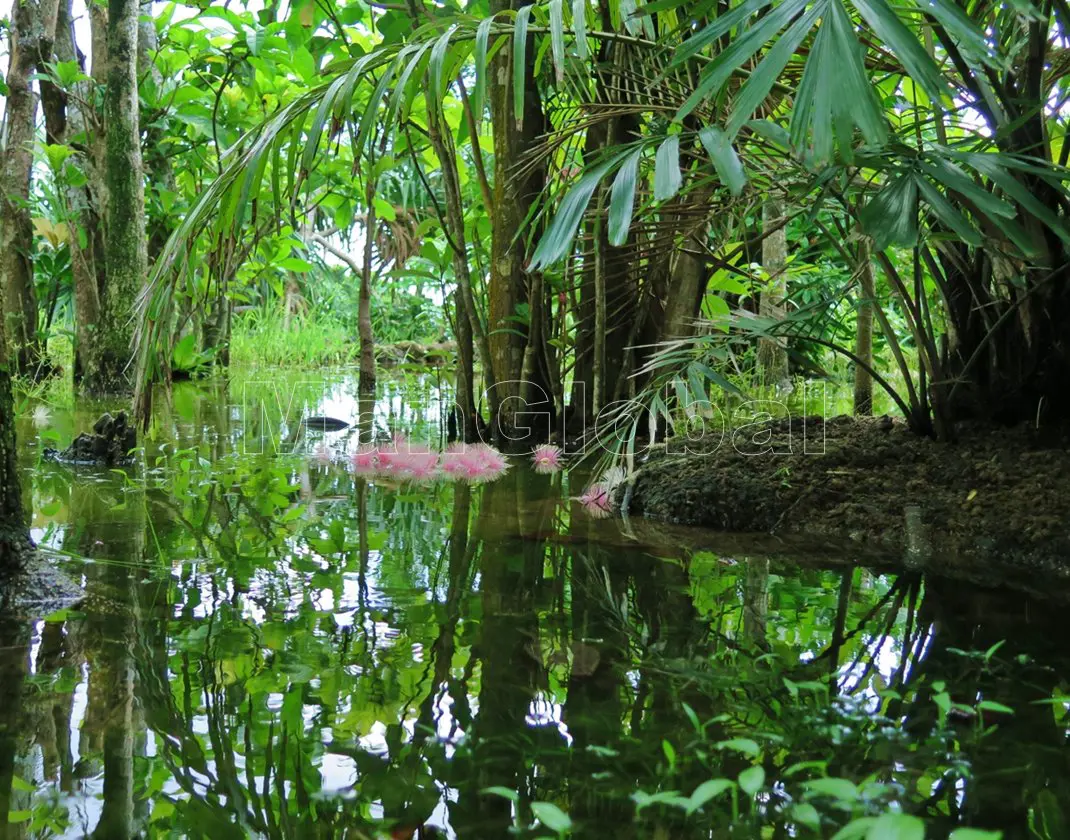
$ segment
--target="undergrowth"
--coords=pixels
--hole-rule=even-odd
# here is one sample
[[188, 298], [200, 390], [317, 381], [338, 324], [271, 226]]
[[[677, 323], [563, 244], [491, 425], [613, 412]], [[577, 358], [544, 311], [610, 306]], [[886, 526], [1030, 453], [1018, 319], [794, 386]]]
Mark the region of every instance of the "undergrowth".
[[354, 362], [358, 358], [359, 348], [354, 331], [340, 320], [311, 311], [306, 314], [292, 316], [288, 331], [281, 311], [274, 309], [249, 311], [235, 316], [232, 332], [231, 359], [234, 364], [306, 368], [342, 365]]

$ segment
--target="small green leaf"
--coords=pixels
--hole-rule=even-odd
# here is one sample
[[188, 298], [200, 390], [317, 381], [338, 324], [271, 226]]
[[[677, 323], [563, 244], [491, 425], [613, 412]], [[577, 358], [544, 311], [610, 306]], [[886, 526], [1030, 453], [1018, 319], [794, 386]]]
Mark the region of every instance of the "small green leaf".
[[856, 801], [859, 797], [859, 792], [855, 784], [849, 780], [841, 778], [830, 777], [804, 782], [804, 786], [809, 794], [816, 795], [829, 796], [842, 801]]
[[886, 813], [877, 818], [866, 834], [866, 840], [924, 840], [925, 834], [925, 826], [924, 821], [917, 817], [900, 813]]
[[707, 803], [733, 787], [734, 783], [727, 779], [711, 779], [699, 785], [688, 799], [686, 809], [687, 813], [691, 814], [698, 810]]
[[795, 803], [791, 809], [791, 818], [801, 824], [815, 831], [820, 831], [821, 822], [819, 813], [814, 806], [808, 803]]
[[532, 812], [538, 821], [547, 828], [559, 835], [565, 834], [571, 830], [572, 824], [570, 817], [557, 806], [548, 802], [533, 802], [531, 806]]
[[979, 702], [977, 708], [981, 710], [996, 712], [1002, 714], [1008, 714], [1013, 715], [1014, 711], [1012, 708], [1000, 703], [993, 701], [984, 700]]
[[738, 780], [740, 788], [752, 798], [763, 787], [765, 780], [765, 770], [760, 766], [753, 766], [743, 771], [739, 774]]
[[514, 790], [501, 786], [492, 786], [481, 790], [482, 794], [502, 797], [510, 801], [515, 802], [519, 800], [519, 796]]
[[760, 748], [757, 742], [751, 739], [743, 738], [736, 738], [716, 743], [717, 749], [729, 749], [737, 751], [751, 757], [757, 757], [760, 752]]

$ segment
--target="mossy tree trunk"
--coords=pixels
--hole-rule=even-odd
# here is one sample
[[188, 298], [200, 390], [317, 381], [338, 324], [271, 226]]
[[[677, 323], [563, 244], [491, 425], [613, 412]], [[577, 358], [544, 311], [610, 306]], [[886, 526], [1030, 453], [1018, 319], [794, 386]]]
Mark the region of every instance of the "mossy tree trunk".
[[29, 541], [22, 503], [21, 486], [18, 472], [16, 440], [11, 382], [12, 371], [8, 361], [5, 331], [0, 322], [0, 577], [19, 569], [24, 561], [29, 547]]
[[[63, 219], [70, 230], [69, 246], [71, 251], [75, 309], [74, 382], [79, 386], [85, 374], [87, 363], [86, 353], [92, 342], [92, 334], [99, 316], [100, 295], [105, 283], [101, 216], [105, 193], [103, 185], [103, 127], [96, 113], [84, 107], [94, 99], [93, 81], [74, 82], [72, 98], [67, 92], [45, 80], [47, 69], [42, 62], [38, 67], [48, 143], [70, 145], [75, 151], [68, 165], [85, 177], [85, 184], [67, 183], [64, 195]], [[59, 62], [72, 62], [85, 72], [87, 63], [75, 40], [72, 0], [60, 0], [57, 18], [54, 45], [55, 60]], [[106, 58], [102, 43], [97, 43], [96, 29], [102, 38], [106, 24], [101, 10], [94, 6], [91, 10], [91, 28], [94, 32], [94, 64], [98, 73]]]
[[105, 244], [106, 286], [100, 302], [100, 316], [92, 341], [89, 368], [84, 385], [90, 393], [126, 393], [132, 389], [127, 370], [132, 356], [131, 346], [133, 327], [132, 314], [137, 296], [147, 272], [147, 248], [138, 106], [137, 57], [139, 5], [135, 0], [109, 0], [107, 35], [108, 69], [105, 102], [107, 133], [105, 176], [107, 194]]
[[9, 359], [16, 370], [32, 372], [41, 360], [42, 348], [38, 333], [38, 314], [32, 258], [33, 232], [29, 200], [30, 196], [37, 99], [32, 82], [32, 76], [43, 55], [46, 61], [51, 57], [57, 6], [55, 1], [16, 0], [11, 10], [6, 107], [0, 156], [0, 287], [3, 293], [3, 313], [7, 338], [13, 348]]

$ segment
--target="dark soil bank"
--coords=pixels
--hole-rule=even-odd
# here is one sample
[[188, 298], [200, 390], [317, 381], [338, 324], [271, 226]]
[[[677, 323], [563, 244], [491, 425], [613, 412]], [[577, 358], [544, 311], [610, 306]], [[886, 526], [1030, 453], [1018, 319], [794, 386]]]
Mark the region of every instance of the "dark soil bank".
[[992, 558], [1018, 565], [1070, 568], [1070, 455], [1065, 442], [1040, 446], [1028, 429], [964, 428], [954, 445], [913, 436], [902, 423], [886, 418], [837, 418], [796, 418], [727, 433], [721, 441], [706, 438], [688, 445], [689, 454], [656, 451], [638, 473], [627, 504], [628, 514], [728, 531], [751, 531], [853, 540], [868, 546], [898, 551], [908, 549], [948, 556]]

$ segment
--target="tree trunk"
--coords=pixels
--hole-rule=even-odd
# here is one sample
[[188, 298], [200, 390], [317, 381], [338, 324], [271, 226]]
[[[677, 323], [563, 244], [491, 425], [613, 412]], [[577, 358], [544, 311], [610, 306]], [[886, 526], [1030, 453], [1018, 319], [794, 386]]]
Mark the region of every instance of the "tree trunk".
[[694, 333], [696, 320], [700, 312], [701, 302], [706, 289], [707, 274], [704, 260], [686, 251], [679, 251], [674, 258], [665, 308], [663, 335], [665, 339], [673, 339], [689, 337]]
[[[455, 298], [457, 302], [456, 315], [459, 345], [461, 342], [460, 325], [467, 320], [469, 340], [479, 352], [490, 410], [492, 432], [498, 439], [500, 430], [497, 420], [500, 408], [500, 401], [496, 387], [490, 345], [475, 304], [467, 255], [467, 243], [464, 227], [463, 208], [456, 164], [456, 156], [442, 114], [434, 108], [428, 108], [429, 139], [440, 163], [445, 198], [444, 221], [453, 256], [453, 264], [457, 289]], [[466, 399], [474, 406], [475, 401], [473, 377], [468, 375], [467, 382], [470, 392]], [[464, 420], [465, 429], [476, 425], [476, 416]], [[461, 401], [462, 412], [468, 412], [468, 405]]]
[[[63, 218], [69, 229], [69, 246], [71, 251], [75, 309], [74, 383], [80, 385], [87, 369], [87, 349], [92, 346], [93, 333], [99, 317], [100, 295], [105, 283], [101, 218], [104, 196], [101, 171], [103, 139], [96, 113], [84, 113], [82, 104], [93, 101], [93, 86], [87, 82], [75, 82], [74, 89], [77, 99], [69, 98], [63, 90], [42, 80], [42, 99], [49, 142], [70, 145], [76, 150], [70, 163], [88, 179], [83, 186], [67, 185]], [[58, 12], [54, 50], [57, 62], [74, 62], [85, 71], [85, 57], [78, 49], [75, 38], [72, 0], [61, 0]], [[99, 14], [93, 16], [93, 28], [99, 28], [103, 20]], [[94, 62], [99, 67], [100, 56], [95, 56]], [[37, 71], [43, 75], [46, 69], [40, 66]]]
[[376, 384], [375, 346], [371, 317], [371, 290], [374, 235], [377, 224], [373, 206], [376, 184], [369, 180], [366, 193], [365, 236], [363, 262], [359, 264], [355, 258], [335, 246], [324, 237], [308, 232], [309, 239], [344, 262], [354, 274], [361, 277], [358, 310], [358, 332], [360, 348], [358, 391], [361, 396], [374, 395]]
[[[773, 233], [767, 232], [783, 221], [783, 205], [778, 201], [770, 199], [762, 207], [763, 227], [767, 233], [762, 243], [762, 262], [769, 279], [760, 301], [760, 316], [771, 321], [781, 321], [785, 316], [783, 302], [786, 295], [787, 277], [785, 270], [787, 259], [786, 228], [782, 226]], [[779, 338], [759, 338], [758, 351], [759, 369], [766, 385], [776, 385], [788, 377], [788, 362], [785, 339]]]
[[30, 546], [22, 504], [21, 486], [18, 468], [10, 367], [8, 363], [6, 339], [2, 323], [0, 323], [0, 576], [7, 575], [21, 568]]
[[[545, 381], [521, 384], [522, 378], [535, 375], [534, 358], [539, 327], [536, 320], [541, 310], [537, 287], [542, 278], [531, 277], [525, 270], [527, 236], [519, 235], [532, 205], [547, 182], [545, 162], [533, 165], [525, 158], [547, 129], [534, 72], [535, 51], [533, 39], [529, 39], [526, 60], [524, 104], [522, 121], [515, 118], [512, 40], [496, 53], [490, 63], [488, 85], [494, 147], [494, 197], [491, 219], [492, 242], [488, 286], [488, 336], [497, 392], [502, 405], [499, 422], [505, 431], [515, 426], [516, 412], [538, 410], [520, 405], [513, 397], [548, 390]], [[490, 11], [494, 14], [527, 5], [526, 0], [491, 0]], [[527, 338], [522, 333], [523, 327], [515, 318], [524, 304], [528, 306]], [[529, 356], [527, 371], [524, 364], [526, 351]], [[522, 175], [516, 171], [522, 164], [525, 168]]]
[[454, 331], [458, 347], [458, 364], [456, 373], [455, 396], [455, 409], [458, 419], [457, 437], [465, 443], [474, 442], [479, 439], [480, 430], [479, 416], [475, 407], [474, 358], [474, 348], [472, 330], [460, 298], [460, 290], [455, 290], [452, 297], [455, 324]]
[[[873, 368], [873, 347], [872, 343], [873, 315], [875, 296], [875, 283], [868, 242], [862, 241], [858, 247], [858, 268], [860, 285], [858, 306], [856, 314], [856, 338], [854, 352], [858, 359], [866, 365]], [[872, 414], [873, 384], [871, 375], [862, 365], [856, 363], [854, 375], [853, 408], [855, 416], [868, 416]]]
[[12, 351], [10, 357], [14, 370], [29, 373], [37, 366], [43, 353], [38, 333], [38, 315], [32, 259], [33, 230], [29, 203], [37, 102], [31, 79], [42, 53], [50, 58], [52, 37], [55, 29], [55, 4], [40, 3], [33, 0], [16, 0], [12, 10], [10, 27], [9, 70], [6, 80], [8, 88], [0, 166], [0, 283], [6, 332]]
[[137, 85], [137, 52], [139, 5], [135, 0], [109, 0], [107, 33], [108, 77], [105, 98], [105, 115], [107, 126], [106, 186], [108, 194], [105, 237], [106, 287], [100, 303], [100, 315], [91, 350], [91, 361], [84, 386], [91, 393], [129, 393], [132, 384], [126, 372], [132, 357], [133, 313], [136, 299], [147, 272], [147, 250]]
[[[619, 393], [629, 372], [627, 361], [630, 336], [644, 326], [637, 323], [637, 283], [632, 271], [635, 266], [635, 243], [632, 234], [622, 246], [610, 246], [608, 239], [608, 229], [597, 208], [585, 221], [590, 250], [584, 254], [584, 265], [580, 284], [579, 317], [576, 332], [576, 360], [570, 411], [569, 426], [574, 432], [592, 427], [601, 409]], [[633, 116], [593, 124], [588, 130], [584, 150], [584, 161], [595, 160], [603, 148], [635, 141], [638, 125]], [[595, 205], [605, 210], [605, 199]]]
[[[368, 172], [366, 184], [365, 203], [366, 208], [364, 252], [360, 276], [360, 286], [358, 306], [358, 331], [360, 350], [358, 390], [360, 394], [371, 395], [375, 393], [376, 379], [375, 347], [371, 315], [371, 291], [373, 250], [377, 221], [375, 213], [374, 202], [377, 182]], [[373, 162], [369, 161], [370, 169], [374, 168]]]

